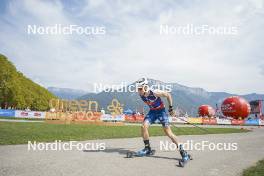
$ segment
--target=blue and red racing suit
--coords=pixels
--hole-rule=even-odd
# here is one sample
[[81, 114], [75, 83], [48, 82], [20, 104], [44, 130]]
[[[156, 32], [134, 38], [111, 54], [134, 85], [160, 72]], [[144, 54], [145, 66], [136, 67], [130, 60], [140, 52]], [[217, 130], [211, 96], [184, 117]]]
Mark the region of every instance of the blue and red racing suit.
[[163, 102], [160, 97], [155, 96], [154, 92], [151, 89], [148, 96], [140, 96], [141, 98], [144, 102], [146, 104], [149, 106], [150, 110], [146, 116], [145, 115], [144, 122], [148, 122], [150, 124], [154, 123], [157, 120], [159, 120], [163, 127], [165, 127], [169, 126], [169, 119], [167, 114], [165, 110], [165, 106]]

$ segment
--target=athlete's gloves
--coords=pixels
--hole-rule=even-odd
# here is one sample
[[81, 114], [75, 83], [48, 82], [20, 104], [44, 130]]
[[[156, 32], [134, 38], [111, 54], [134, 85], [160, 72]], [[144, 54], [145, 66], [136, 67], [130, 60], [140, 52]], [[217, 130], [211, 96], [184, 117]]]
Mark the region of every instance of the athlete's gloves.
[[171, 116], [175, 116], [175, 111], [173, 110], [173, 106], [169, 106], [169, 107], [168, 111]]

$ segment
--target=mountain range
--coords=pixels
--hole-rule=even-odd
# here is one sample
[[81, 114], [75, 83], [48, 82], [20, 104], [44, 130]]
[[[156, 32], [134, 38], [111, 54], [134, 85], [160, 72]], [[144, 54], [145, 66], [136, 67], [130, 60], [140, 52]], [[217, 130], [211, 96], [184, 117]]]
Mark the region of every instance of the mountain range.
[[[190, 115], [197, 116], [198, 107], [203, 104], [208, 104], [215, 108], [217, 104], [219, 109], [220, 108], [222, 101], [226, 98], [230, 96], [234, 96], [238, 94], [232, 94], [224, 92], [211, 92], [207, 91], [203, 88], [189, 87], [176, 83], [167, 83], [153, 79], [148, 78], [149, 85], [160, 85], [160, 87], [166, 87], [166, 85], [171, 85], [171, 93], [174, 101], [173, 104], [180, 112], [180, 113], [185, 114], [186, 112]], [[113, 98], [117, 98], [124, 107], [125, 111], [127, 109], [142, 111], [142, 109], [146, 110], [148, 109], [144, 104], [136, 92], [119, 92], [118, 90], [114, 90], [110, 92], [103, 91], [99, 93], [89, 93], [82, 96], [78, 97], [78, 99], [90, 100], [94, 100], [98, 102], [100, 106], [106, 108], [110, 103]], [[249, 101], [259, 99], [264, 100], [264, 94], [250, 93], [252, 94], [238, 95], [243, 97]], [[131, 83], [134, 84], [136, 83]]]
[[65, 88], [51, 87], [46, 88], [52, 93], [58, 97], [62, 99], [72, 100], [77, 99], [82, 96], [88, 93], [87, 91], [76, 89]]

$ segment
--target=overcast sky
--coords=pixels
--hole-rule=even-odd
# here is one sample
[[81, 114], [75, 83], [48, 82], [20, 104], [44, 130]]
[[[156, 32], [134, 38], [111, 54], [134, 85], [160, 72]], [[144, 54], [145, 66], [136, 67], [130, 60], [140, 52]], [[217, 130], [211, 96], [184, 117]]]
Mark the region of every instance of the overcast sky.
[[[225, 0], [221, 1], [205, 0], [167, 0], [117, 1], [109, 0], [61, 1], [13, 0], [0, 2], [0, 52], [8, 57], [16, 66], [19, 70], [34, 81], [46, 87], [51, 86], [73, 88], [87, 90], [91, 88], [91, 83], [117, 84], [125, 81], [129, 83], [134, 81], [143, 76], [167, 82], [174, 82], [193, 87], [201, 87], [209, 91], [223, 91], [241, 94], [256, 92], [264, 94], [264, 0]], [[85, 26], [105, 26], [105, 35], [75, 35], [27, 34], [28, 25], [47, 26], [53, 26], [58, 23], [64, 26], [74, 25]], [[160, 34], [160, 25], [167, 25], [171, 27], [189, 25], [198, 26], [207, 25], [213, 27], [235, 27], [236, 34], [214, 35], [209, 34], [195, 35], [188, 35], [171, 33], [167, 34]]]

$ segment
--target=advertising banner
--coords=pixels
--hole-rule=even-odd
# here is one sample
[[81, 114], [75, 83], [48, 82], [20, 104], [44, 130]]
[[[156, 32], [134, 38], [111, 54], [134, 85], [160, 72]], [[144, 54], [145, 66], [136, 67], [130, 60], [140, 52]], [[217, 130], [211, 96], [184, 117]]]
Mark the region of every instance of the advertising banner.
[[217, 120], [214, 118], [202, 118], [202, 123], [205, 124], [212, 125], [216, 125], [217, 124]]
[[124, 115], [118, 115], [114, 116], [114, 121], [125, 121], [125, 119]]
[[222, 119], [216, 118], [217, 124], [222, 125], [231, 125], [231, 120], [227, 119]]
[[232, 125], [243, 125], [244, 124], [244, 120], [232, 119], [231, 122]]
[[264, 126], [264, 120], [260, 119], [259, 120], [259, 125]]
[[249, 120], [245, 120], [244, 123], [246, 125], [259, 125], [259, 119], [247, 119]]
[[33, 111], [27, 111], [15, 110], [15, 117], [22, 118], [45, 118], [45, 113], [47, 112]]
[[124, 115], [124, 118], [126, 122], [143, 122], [144, 118], [144, 115]]
[[103, 116], [102, 114], [100, 120], [103, 121], [124, 121], [125, 119], [124, 115], [113, 115], [115, 116], [108, 114], [104, 114]]
[[[169, 117], [169, 121], [173, 123], [188, 123], [185, 121], [189, 120], [185, 117]], [[181, 119], [182, 119], [182, 120], [181, 121]]]
[[144, 115], [135, 115], [136, 121], [139, 122], [143, 122], [143, 121], [145, 117]]
[[128, 122], [136, 122], [136, 118], [134, 116], [130, 115], [125, 115], [125, 121]]
[[0, 116], [5, 117], [3, 116], [8, 117], [14, 117], [15, 115], [15, 110], [4, 109], [0, 109]]
[[198, 117], [199, 118], [193, 118], [191, 117], [186, 120], [190, 123], [199, 124], [203, 123], [202, 122], [202, 118]]

